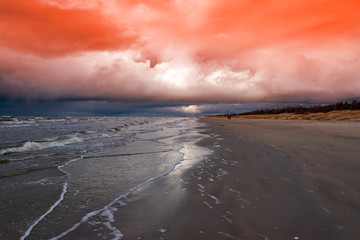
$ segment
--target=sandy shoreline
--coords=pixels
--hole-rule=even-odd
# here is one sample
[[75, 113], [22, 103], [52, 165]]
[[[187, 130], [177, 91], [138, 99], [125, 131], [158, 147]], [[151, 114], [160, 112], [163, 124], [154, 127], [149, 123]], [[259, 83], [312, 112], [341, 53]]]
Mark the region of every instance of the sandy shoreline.
[[[359, 239], [360, 207], [360, 185], [359, 181], [360, 163], [358, 159], [360, 155], [360, 122], [325, 122], [273, 120], [254, 120], [214, 118], [205, 118], [200, 120], [209, 124], [205, 131], [213, 137], [202, 140], [199, 144], [211, 148], [214, 152], [201, 162], [184, 171], [180, 167], [170, 174], [151, 183], [136, 191], [125, 201], [127, 205], [119, 210], [115, 216], [115, 225], [124, 235], [124, 239], [343, 239]], [[92, 233], [84, 225], [62, 239], [98, 239], [96, 232]]]

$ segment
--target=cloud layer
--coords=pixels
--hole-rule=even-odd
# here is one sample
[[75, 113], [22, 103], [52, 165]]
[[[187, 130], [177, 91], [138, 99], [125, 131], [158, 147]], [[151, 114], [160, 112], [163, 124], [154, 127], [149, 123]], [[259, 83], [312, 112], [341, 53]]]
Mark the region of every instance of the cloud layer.
[[331, 101], [343, 98], [360, 96], [360, 46], [357, 41], [360, 37], [360, 1], [346, 0], [310, 1], [283, 1], [277, 0], [265, 1], [209, 0], [123, 1], [110, 0], [72, 1], [48, 0], [26, 1], [1, 0], [0, 5], [0, 96], [8, 98], [39, 99], [105, 99], [135, 101], [235, 102], [272, 101]]

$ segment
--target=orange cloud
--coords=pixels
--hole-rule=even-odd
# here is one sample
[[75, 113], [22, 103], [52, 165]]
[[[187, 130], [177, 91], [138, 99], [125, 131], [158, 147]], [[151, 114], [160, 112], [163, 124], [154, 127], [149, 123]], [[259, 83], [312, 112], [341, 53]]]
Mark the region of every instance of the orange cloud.
[[78, 98], [145, 100], [160, 101], [261, 101], [328, 100], [346, 97], [356, 97], [360, 95], [360, 47], [358, 43], [360, 36], [360, 2], [351, 0], [289, 1], [186, 0], [146, 1], [136, 0], [119, 1], [113, 0], [65, 1], [55, 0], [19, 1], [3, 0], [0, 4], [0, 52], [3, 57], [0, 61], [0, 95], [8, 97], [43, 98]]
[[43, 56], [56, 56], [74, 53], [74, 52], [122, 49], [129, 47], [136, 42], [137, 37], [125, 27], [116, 25], [109, 19], [94, 9], [70, 9], [48, 4], [38, 1], [34, 1], [20, 0], [16, 1], [8, 0], [4, 0], [0, 2], [0, 28], [2, 33], [0, 37], [0, 43], [3, 47], [7, 47], [16, 50]]

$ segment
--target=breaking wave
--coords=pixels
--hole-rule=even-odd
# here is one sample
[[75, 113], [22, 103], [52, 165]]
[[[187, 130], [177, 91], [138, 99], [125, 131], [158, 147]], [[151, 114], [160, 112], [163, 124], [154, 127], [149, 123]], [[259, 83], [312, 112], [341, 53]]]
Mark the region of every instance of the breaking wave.
[[83, 139], [75, 136], [70, 138], [61, 140], [57, 140], [49, 142], [35, 142], [29, 141], [25, 142], [22, 146], [6, 148], [0, 150], [0, 155], [5, 155], [5, 154], [22, 152], [29, 151], [33, 151], [45, 149], [45, 148], [60, 147], [70, 144], [81, 142], [83, 141]]

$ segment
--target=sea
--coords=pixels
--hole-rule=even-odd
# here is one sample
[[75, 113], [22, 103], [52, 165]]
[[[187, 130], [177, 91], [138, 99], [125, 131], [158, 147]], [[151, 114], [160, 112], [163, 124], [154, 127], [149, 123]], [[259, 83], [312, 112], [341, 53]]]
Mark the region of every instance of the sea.
[[200, 140], [208, 136], [203, 133], [205, 126], [197, 118], [161, 117], [27, 117], [0, 116], [0, 239], [49, 239], [58, 240], [85, 224], [89, 230], [97, 233], [100, 239], [120, 239], [124, 237], [117, 224], [113, 214], [121, 214], [122, 209], [126, 207], [126, 201], [133, 192], [140, 188], [174, 172], [182, 170], [200, 162], [210, 151], [195, 144]]

